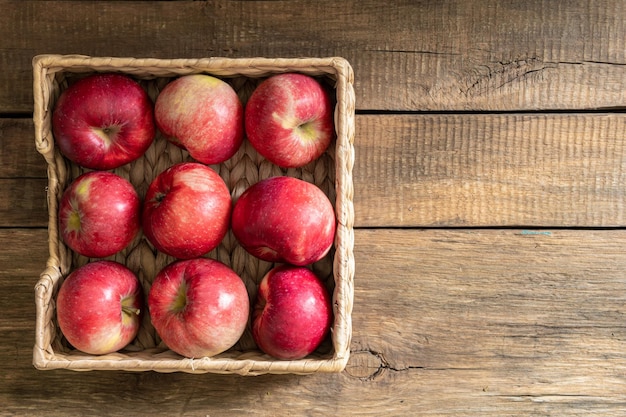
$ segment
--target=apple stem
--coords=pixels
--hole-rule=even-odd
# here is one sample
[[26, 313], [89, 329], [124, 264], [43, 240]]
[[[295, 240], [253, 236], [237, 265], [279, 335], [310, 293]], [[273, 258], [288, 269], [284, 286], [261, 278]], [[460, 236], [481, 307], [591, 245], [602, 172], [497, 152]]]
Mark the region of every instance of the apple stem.
[[161, 203], [165, 197], [166, 195], [166, 193], [157, 193], [154, 198], [154, 199], [157, 203]]
[[137, 315], [139, 315], [141, 311], [139, 308], [137, 308], [130, 306], [122, 306], [122, 312], [130, 316], [134, 314]]

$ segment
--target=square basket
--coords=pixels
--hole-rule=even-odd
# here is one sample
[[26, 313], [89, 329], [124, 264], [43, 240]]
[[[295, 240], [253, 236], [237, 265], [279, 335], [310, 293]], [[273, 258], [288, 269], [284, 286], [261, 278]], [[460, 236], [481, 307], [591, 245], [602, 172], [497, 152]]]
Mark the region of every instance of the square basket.
[[[352, 331], [351, 316], [353, 300], [354, 262], [353, 208], [354, 120], [355, 101], [352, 68], [344, 58], [259, 58], [239, 59], [217, 58], [189, 59], [147, 59], [66, 55], [40, 55], [33, 58], [34, 80], [34, 119], [36, 147], [48, 164], [49, 258], [35, 289], [36, 313], [36, 332], [33, 361], [37, 369], [107, 370], [237, 374], [243, 375], [274, 374], [304, 374], [342, 371], [347, 364]], [[239, 342], [228, 351], [210, 358], [185, 358], [169, 350], [159, 339], [146, 314], [138, 335], [130, 345], [116, 353], [99, 356], [85, 354], [72, 348], [64, 338], [56, 322], [55, 297], [64, 278], [74, 269], [90, 261], [67, 248], [59, 235], [57, 213], [58, 203], [66, 186], [85, 170], [61, 155], [55, 145], [51, 127], [52, 111], [61, 92], [77, 79], [96, 72], [118, 72], [134, 77], [154, 100], [166, 83], [179, 76], [200, 73], [216, 76], [231, 84], [244, 104], [256, 86], [269, 75], [287, 72], [297, 72], [314, 76], [333, 91], [336, 138], [320, 158], [301, 168], [281, 169], [258, 155], [246, 139], [234, 157], [218, 165], [211, 165], [225, 181], [234, 200], [249, 186], [264, 178], [279, 175], [293, 176], [314, 183], [324, 191], [334, 205], [337, 221], [337, 228], [333, 247], [326, 257], [311, 267], [323, 279], [332, 295], [334, 319], [329, 338], [312, 354], [301, 360], [278, 360], [262, 353], [252, 339], [249, 326]], [[190, 159], [187, 152], [171, 144], [157, 132], [154, 143], [141, 158], [113, 171], [129, 180], [143, 198], [152, 179], [167, 167]], [[228, 265], [243, 279], [252, 301], [261, 278], [274, 265], [249, 256], [229, 231], [220, 245], [207, 255]], [[147, 292], [156, 273], [174, 259], [157, 252], [141, 233], [126, 249], [108, 259], [121, 262], [135, 272]]]

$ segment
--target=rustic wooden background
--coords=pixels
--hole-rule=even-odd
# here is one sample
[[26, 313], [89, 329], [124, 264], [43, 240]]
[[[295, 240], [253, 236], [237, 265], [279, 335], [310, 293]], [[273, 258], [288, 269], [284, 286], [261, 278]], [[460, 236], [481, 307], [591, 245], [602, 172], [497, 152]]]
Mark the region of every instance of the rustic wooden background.
[[[0, 8], [0, 320], [0, 416], [104, 415], [109, 416], [371, 415], [486, 416], [626, 416], [626, 211], [624, 186], [626, 182], [626, 3], [620, 0], [229, 1], [158, 2], [154, 1], [2, 1]], [[43, 53], [174, 58], [218, 56], [237, 57], [343, 56], [354, 65], [357, 106], [355, 185], [356, 267], [352, 357], [345, 372], [333, 375], [240, 377], [236, 376], [109, 372], [36, 371], [31, 364], [35, 314], [33, 289], [47, 258], [46, 166], [34, 148], [31, 57]]]

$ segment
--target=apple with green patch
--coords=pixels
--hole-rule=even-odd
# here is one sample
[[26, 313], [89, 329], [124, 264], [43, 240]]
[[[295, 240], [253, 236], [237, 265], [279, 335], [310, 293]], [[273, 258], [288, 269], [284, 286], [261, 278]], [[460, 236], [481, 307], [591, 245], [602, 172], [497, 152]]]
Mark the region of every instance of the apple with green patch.
[[133, 241], [140, 229], [140, 221], [141, 201], [136, 191], [130, 182], [116, 174], [106, 171], [91, 171], [76, 178], [64, 192], [59, 203], [58, 213], [60, 234], [66, 245], [76, 252], [87, 257], [96, 258], [103, 258], [114, 254], [124, 249]]
[[228, 350], [240, 339], [247, 325], [249, 317], [249, 297], [243, 281], [232, 269], [220, 262], [206, 258], [174, 261], [159, 272], [153, 281], [148, 298], [148, 305], [153, 326], [167, 347], [180, 355], [191, 358], [210, 357]]
[[56, 306], [57, 320], [62, 333], [73, 347], [88, 354], [101, 355], [115, 352], [124, 348], [135, 338], [139, 330], [143, 311], [143, 292], [141, 284], [133, 272], [120, 263], [106, 260], [102, 260], [89, 263], [76, 269], [65, 278], [58, 292]]
[[245, 130], [249, 141], [256, 150], [269, 161], [281, 167], [300, 167], [320, 157], [328, 147], [334, 136], [333, 108], [329, 93], [317, 79], [307, 75], [296, 73], [285, 73], [272, 76], [265, 80], [254, 90], [245, 107]]
[[52, 125], [55, 142], [62, 154], [72, 161], [86, 168], [101, 170], [110, 170], [128, 163], [142, 156], [152, 143], [156, 132], [153, 111], [153, 104], [148, 95], [135, 80], [126, 75], [113, 73], [96, 73], [83, 78], [71, 85], [61, 93], [53, 111]]
[[155, 104], [155, 118], [158, 129], [173, 143], [189, 152], [190, 156], [199, 162], [206, 164], [218, 164], [232, 157], [243, 142], [243, 106], [233, 88], [226, 82], [218, 78], [204, 74], [193, 74], [180, 77], [167, 84], [157, 97]]

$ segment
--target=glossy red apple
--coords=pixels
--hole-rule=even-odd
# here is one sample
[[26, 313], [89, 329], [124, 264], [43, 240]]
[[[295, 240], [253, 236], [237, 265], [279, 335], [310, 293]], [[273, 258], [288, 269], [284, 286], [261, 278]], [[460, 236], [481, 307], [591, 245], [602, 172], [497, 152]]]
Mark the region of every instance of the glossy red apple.
[[140, 230], [140, 221], [141, 201], [132, 184], [125, 179], [113, 173], [105, 171], [91, 171], [76, 178], [64, 192], [59, 203], [59, 228], [63, 241], [74, 251], [87, 257], [102, 258], [115, 254], [128, 246]]
[[110, 170], [130, 162], [142, 156], [151, 144], [155, 136], [155, 128], [152, 102], [146, 93], [138, 83], [126, 75], [110, 73], [97, 73], [86, 77], [69, 86], [60, 96], [53, 112], [52, 125], [55, 142], [63, 154], [69, 159], [86, 168], [101, 170]]
[[115, 352], [127, 346], [135, 337], [140, 326], [143, 306], [143, 291], [140, 283], [131, 270], [121, 264], [113, 261], [102, 260], [89, 263], [73, 271], [63, 282], [59, 290], [56, 305], [58, 324], [67, 341], [75, 348], [88, 354], [99, 355]]
[[334, 136], [333, 107], [329, 94], [315, 78], [303, 74], [293, 73], [286, 73], [272, 76], [261, 83], [254, 91], [246, 104], [245, 113], [245, 128], [248, 139], [252, 145], [260, 154], [273, 163], [282, 167], [297, 167], [302, 166], [314, 160], [324, 153]]
[[239, 198], [235, 204], [232, 216], [232, 230], [242, 247], [251, 254], [265, 261], [287, 263], [300, 266], [310, 264], [319, 260], [327, 254], [333, 244], [336, 225], [334, 210], [328, 197], [315, 185], [293, 177], [279, 176], [263, 180], [249, 187]]
[[157, 97], [155, 105], [155, 117], [158, 128], [170, 141], [187, 150], [193, 159], [206, 164], [215, 164], [223, 162], [233, 156], [242, 143], [243, 139], [243, 106], [236, 93], [230, 85], [215, 77], [203, 74], [194, 74], [180, 77], [166, 85]]
[[180, 259], [191, 259], [205, 254], [218, 246], [228, 231], [232, 206], [231, 195], [224, 181], [214, 170], [207, 166], [196, 162], [184, 162], [172, 166], [158, 175], [150, 185], [146, 193], [142, 215], [143, 232], [156, 249], [164, 253]]
[[249, 297], [244, 283], [234, 271], [224, 264], [208, 258], [197, 258], [188, 260], [180, 260], [166, 266], [154, 279], [148, 298], [148, 304], [153, 326], [165, 344], [176, 353], [190, 358], [209, 357], [223, 352], [231, 347], [239, 340], [247, 325], [249, 316]]
[[292, 360], [303, 358], [313, 352], [327, 336], [331, 325], [332, 315], [330, 296], [326, 288], [317, 276], [310, 270], [304, 267], [298, 267], [283, 265], [270, 270], [264, 277], [259, 286], [253, 314], [252, 334], [257, 346], [264, 352], [276, 358]]

